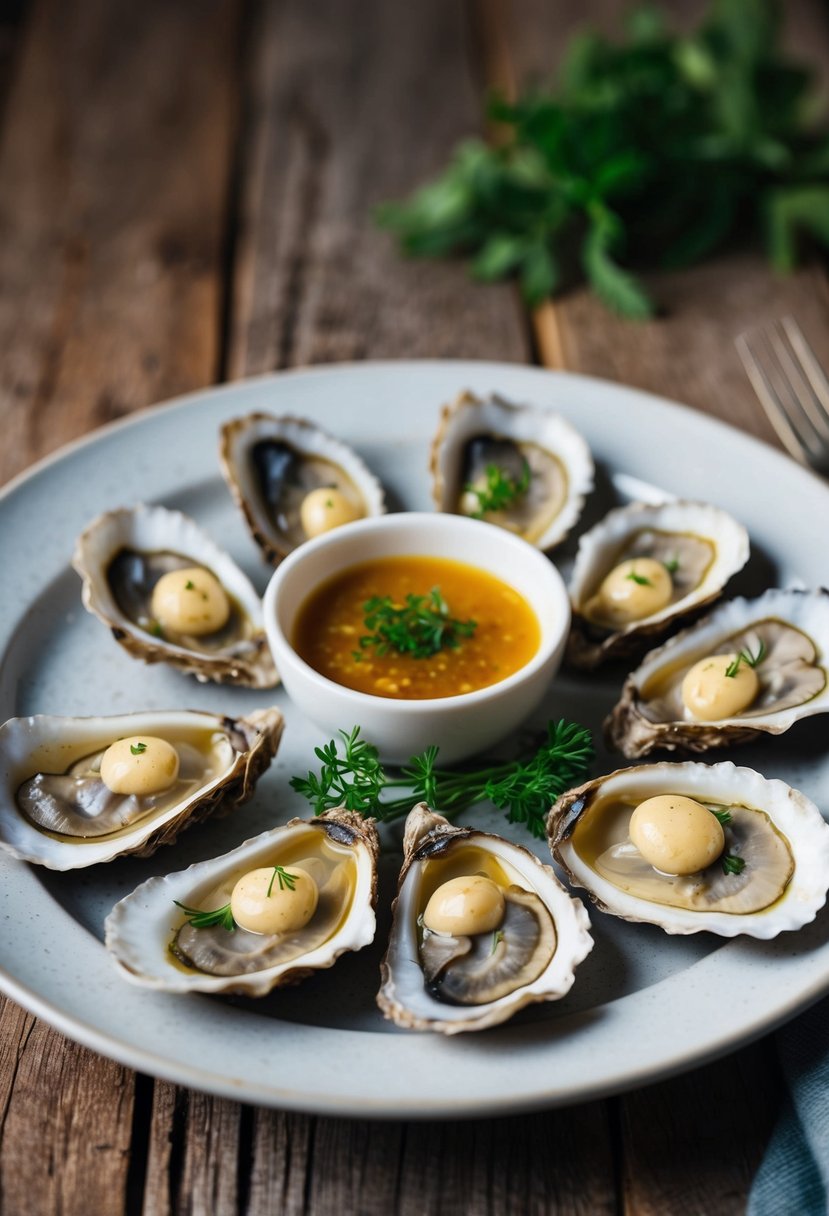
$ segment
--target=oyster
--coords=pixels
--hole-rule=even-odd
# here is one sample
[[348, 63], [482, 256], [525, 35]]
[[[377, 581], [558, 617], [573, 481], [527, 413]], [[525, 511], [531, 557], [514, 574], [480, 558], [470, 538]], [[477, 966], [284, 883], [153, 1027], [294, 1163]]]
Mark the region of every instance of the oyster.
[[[564, 794], [549, 815], [548, 832], [551, 851], [576, 886], [586, 888], [596, 906], [623, 919], [656, 924], [672, 935], [707, 931], [729, 937], [743, 934], [764, 940], [809, 923], [824, 904], [829, 883], [829, 829], [816, 806], [798, 791], [777, 780], [767, 780], [755, 771], [726, 762], [713, 765], [689, 762], [677, 764], [662, 763], [619, 770]], [[691, 821], [689, 814], [700, 815], [703, 832], [723, 838], [712, 851], [706, 848], [706, 864], [691, 861], [678, 845], [676, 833]], [[652, 808], [656, 801], [677, 811], [676, 818], [660, 825]], [[649, 821], [634, 827], [634, 812], [644, 809]], [[696, 853], [703, 842], [695, 826], [690, 844]], [[657, 845], [659, 866], [650, 850]], [[690, 813], [689, 800], [700, 809]]]
[[[572, 987], [575, 968], [592, 949], [588, 915], [580, 902], [569, 896], [552, 871], [527, 850], [489, 833], [454, 826], [421, 802], [411, 812], [406, 823], [403, 864], [388, 951], [381, 967], [382, 985], [376, 1001], [386, 1017], [402, 1027], [453, 1034], [501, 1024], [528, 1003], [559, 999]], [[453, 921], [445, 931], [429, 929], [430, 900], [452, 880], [477, 881], [484, 881], [484, 898], [496, 900], [495, 914], [480, 933]]]
[[[186, 515], [161, 507], [139, 506], [104, 513], [91, 523], [78, 539], [72, 565], [83, 579], [83, 605], [109, 627], [115, 639], [132, 655], [150, 663], [165, 662], [200, 679], [263, 688], [273, 687], [279, 680], [265, 636], [260, 598], [245, 575]], [[159, 611], [166, 613], [164, 625], [158, 618]], [[196, 611], [187, 610], [188, 595]], [[163, 589], [171, 583], [170, 591], [165, 598]], [[174, 585], [183, 579], [183, 588]]]
[[[197, 711], [152, 711], [108, 717], [70, 718], [43, 716], [10, 719], [0, 729], [3, 782], [0, 792], [0, 848], [18, 858], [61, 871], [102, 863], [126, 854], [149, 856], [162, 844], [171, 843], [183, 829], [221, 808], [226, 810], [247, 800], [276, 753], [283, 727], [282, 715], [277, 709], [265, 709], [238, 719]], [[163, 781], [154, 783], [141, 776], [144, 792], [125, 792], [122, 770], [119, 794], [101, 776], [102, 759], [113, 744], [120, 742], [134, 763], [131, 767], [140, 774], [151, 765], [155, 743], [174, 752], [178, 759]]]
[[560, 543], [580, 515], [586, 494], [593, 488], [594, 465], [586, 442], [568, 422], [549, 410], [512, 404], [496, 396], [481, 399], [466, 391], [444, 409], [431, 451], [434, 500], [438, 510], [472, 516], [507, 528], [544, 551]]
[[[339, 807], [311, 821], [295, 820], [255, 837], [221, 857], [192, 865], [186, 870], [148, 880], [116, 905], [105, 923], [105, 943], [126, 978], [139, 985], [175, 992], [194, 991], [262, 996], [275, 987], [296, 983], [315, 971], [330, 967], [343, 952], [359, 950], [374, 939], [378, 839], [373, 821]], [[290, 899], [307, 876], [317, 895], [309, 918], [296, 917], [293, 924], [282, 914], [280, 931], [252, 931], [233, 921], [203, 925], [194, 909], [219, 909], [219, 916], [235, 904], [235, 890], [242, 877], [263, 870], [270, 873], [270, 890], [265, 886], [264, 902]]]
[[[827, 591], [770, 590], [756, 600], [736, 599], [720, 605], [700, 621], [648, 654], [642, 664], [626, 680], [620, 700], [605, 722], [607, 742], [630, 758], [639, 758], [658, 748], [699, 752], [755, 738], [759, 733], [781, 734], [801, 718], [829, 711], [829, 595]], [[709, 683], [705, 700], [695, 691], [693, 680], [712, 667], [711, 656], [722, 656], [717, 684]], [[739, 696], [738, 684], [753, 671], [745, 696]], [[737, 693], [739, 699], [729, 698], [731, 705], [719, 693]], [[718, 712], [718, 701], [725, 712]]]
[[385, 513], [384, 492], [380, 483], [353, 449], [305, 419], [254, 413], [224, 423], [220, 432], [220, 457], [223, 475], [253, 537], [268, 561], [275, 565], [300, 544], [338, 524]]
[[747, 531], [724, 511], [706, 504], [676, 501], [655, 505], [635, 503], [614, 510], [581, 538], [569, 587], [573, 616], [566, 658], [575, 666], [590, 669], [609, 659], [638, 652], [721, 594], [726, 583], [746, 562], [750, 553]]

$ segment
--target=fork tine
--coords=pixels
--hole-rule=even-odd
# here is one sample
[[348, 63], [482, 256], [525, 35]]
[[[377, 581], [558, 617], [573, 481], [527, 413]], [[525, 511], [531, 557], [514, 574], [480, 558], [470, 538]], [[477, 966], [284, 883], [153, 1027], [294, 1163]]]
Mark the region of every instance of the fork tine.
[[796, 358], [800, 372], [805, 375], [809, 388], [809, 399], [813, 404], [813, 410], [806, 407], [813, 422], [829, 442], [829, 380], [798, 324], [790, 315], [782, 319], [781, 324]]
[[776, 358], [776, 365], [772, 364], [771, 372], [776, 374], [778, 386], [778, 396], [802, 444], [813, 458], [820, 459], [829, 440], [829, 433], [810, 384], [796, 356], [786, 343], [786, 335], [778, 323], [770, 329], [766, 336], [767, 341]]
[[778, 437], [788, 452], [801, 463], [809, 464], [807, 450], [790, 420], [776, 391], [762, 364], [753, 351], [749, 341], [749, 332], [738, 335], [735, 343], [747, 375]]

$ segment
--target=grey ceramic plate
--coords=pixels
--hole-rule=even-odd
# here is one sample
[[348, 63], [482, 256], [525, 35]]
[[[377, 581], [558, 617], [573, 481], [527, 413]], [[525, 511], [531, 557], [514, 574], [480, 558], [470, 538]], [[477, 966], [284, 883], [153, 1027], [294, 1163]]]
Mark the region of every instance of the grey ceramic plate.
[[[264, 589], [268, 576], [217, 472], [216, 437], [219, 422], [253, 408], [307, 415], [356, 445], [386, 484], [398, 508], [428, 508], [427, 450], [441, 404], [465, 387], [556, 408], [582, 429], [600, 465], [599, 488], [589, 507], [590, 520], [615, 501], [673, 495], [710, 500], [732, 511], [751, 531], [753, 558], [732, 589], [755, 594], [768, 585], [825, 583], [825, 522], [829, 515], [829, 489], [785, 457], [697, 413], [612, 384], [516, 366], [482, 363], [422, 362], [347, 366], [287, 374], [200, 393], [107, 429], [39, 466], [8, 488], [0, 504], [5, 587], [0, 615], [0, 715], [113, 713], [155, 707], [208, 707], [235, 713], [272, 701], [284, 708], [288, 724], [279, 757], [251, 803], [231, 819], [208, 823], [152, 857], [58, 876], [0, 857], [0, 987], [74, 1039], [138, 1069], [218, 1094], [285, 1108], [362, 1116], [449, 1116], [499, 1113], [581, 1100], [644, 1083], [702, 1062], [766, 1031], [817, 998], [829, 985], [829, 916], [772, 942], [722, 942], [705, 933], [681, 940], [592, 912], [596, 945], [565, 1000], [528, 1011], [501, 1029], [452, 1039], [397, 1031], [384, 1022], [373, 1004], [387, 915], [381, 912], [377, 944], [296, 988], [260, 1000], [165, 996], [131, 987], [118, 977], [101, 944], [103, 920], [113, 903], [145, 878], [209, 857], [307, 808], [288, 788], [289, 775], [309, 769], [319, 734], [285, 702], [285, 696], [199, 685], [185, 676], [132, 661], [80, 605], [79, 581], [68, 565], [75, 536], [97, 512], [143, 499], [182, 509], [196, 518]], [[722, 755], [790, 782], [829, 809], [829, 769], [824, 722], [815, 719], [770, 742]], [[561, 677], [538, 719], [565, 714], [596, 727], [617, 696], [618, 682], [605, 677], [579, 681]], [[386, 830], [380, 903], [387, 908], [395, 887], [400, 829]], [[490, 830], [500, 824], [493, 812], [470, 817]], [[596, 773], [616, 767], [616, 760], [600, 752]]]

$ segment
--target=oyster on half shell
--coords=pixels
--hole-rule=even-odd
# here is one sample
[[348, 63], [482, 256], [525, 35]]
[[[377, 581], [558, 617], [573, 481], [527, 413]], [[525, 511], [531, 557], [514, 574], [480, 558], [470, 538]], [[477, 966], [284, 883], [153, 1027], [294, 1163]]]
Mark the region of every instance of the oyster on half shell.
[[574, 666], [591, 670], [606, 660], [642, 652], [651, 641], [658, 640], [683, 620], [699, 612], [721, 594], [726, 582], [748, 561], [749, 545], [747, 530], [719, 507], [699, 503], [675, 501], [658, 504], [635, 503], [610, 511], [606, 517], [581, 537], [569, 587], [573, 617], [566, 658]]
[[[381, 968], [382, 984], [376, 1001], [386, 1017], [402, 1027], [453, 1034], [501, 1024], [527, 1004], [562, 998], [573, 984], [575, 968], [592, 949], [588, 915], [580, 902], [570, 897], [552, 871], [527, 850], [489, 833], [454, 826], [422, 802], [406, 818], [404, 857], [388, 950]], [[424, 921], [431, 898], [452, 880], [482, 877], [503, 907], [500, 919], [482, 932], [433, 932]]]
[[[586, 442], [566, 420], [549, 410], [507, 402], [496, 395], [481, 399], [466, 391], [444, 408], [431, 451], [434, 502], [440, 511], [469, 515], [506, 528], [544, 551], [560, 544], [580, 515], [586, 495], [593, 487], [594, 465]], [[500, 485], [492, 487], [493, 475]]]
[[[72, 565], [83, 580], [83, 605], [109, 627], [113, 636], [131, 655], [148, 663], [164, 662], [201, 680], [270, 689], [280, 681], [265, 637], [261, 600], [241, 569], [187, 515], [161, 507], [140, 506], [103, 513], [88, 526], [77, 541]], [[208, 594], [199, 584], [199, 573], [209, 579], [207, 586], [226, 612], [226, 619], [216, 627], [184, 624], [180, 628], [164, 628], [156, 615], [155, 595], [161, 581], [193, 573], [183, 584], [198, 609]]]
[[[374, 938], [378, 840], [373, 821], [339, 807], [309, 821], [296, 819], [253, 838], [223, 856], [193, 865], [185, 870], [148, 880], [116, 905], [105, 923], [105, 943], [125, 978], [139, 985], [174, 992], [236, 993], [253, 997], [265, 995], [275, 987], [296, 983], [317, 971], [332, 966], [341, 954], [367, 946]], [[301, 871], [312, 881], [318, 895], [311, 916], [303, 925], [280, 932], [257, 932], [237, 925], [231, 929], [220, 924], [196, 928], [178, 905], [208, 910], [229, 905], [236, 884], [247, 873], [281, 867], [287, 883]], [[273, 896], [281, 894], [274, 882]]]
[[[225, 812], [251, 798], [256, 783], [277, 752], [284, 721], [278, 709], [264, 709], [238, 719], [199, 711], [152, 711], [107, 717], [75, 718], [44, 716], [10, 719], [0, 729], [0, 755], [3, 775], [0, 790], [0, 848], [18, 858], [60, 871], [82, 868], [128, 854], [150, 856], [160, 845], [172, 842], [183, 829], [221, 809]], [[158, 792], [143, 794], [116, 793], [101, 777], [101, 759], [112, 743], [134, 739], [133, 754], [142, 762], [142, 740], [162, 739], [178, 753], [177, 772], [168, 786]]]
[[[620, 700], [604, 723], [607, 742], [632, 759], [645, 756], [655, 749], [701, 751], [754, 739], [759, 733], [780, 734], [800, 719], [829, 710], [829, 591], [772, 590], [755, 600], [739, 598], [717, 606], [710, 614], [651, 652], [625, 682]], [[718, 716], [699, 716], [699, 708], [692, 699], [693, 713], [686, 702], [689, 697], [686, 681], [712, 656], [727, 656], [731, 661], [724, 684], [737, 684], [739, 655], [751, 665], [756, 677], [752, 682], [753, 697], [743, 709]]]
[[[276, 565], [301, 543], [338, 523], [385, 513], [383, 487], [354, 450], [307, 419], [254, 413], [225, 422], [220, 431], [220, 458], [223, 475], [253, 537], [269, 563]], [[334, 493], [322, 502], [323, 513], [327, 501], [334, 510], [334, 523], [320, 522], [315, 511], [318, 531], [309, 532], [303, 509], [310, 497], [326, 489]]]
[[[622, 769], [574, 789], [559, 798], [548, 817], [548, 838], [553, 855], [576, 886], [585, 888], [598, 908], [626, 920], [654, 923], [672, 935], [708, 931], [726, 937], [745, 935], [766, 940], [811, 922], [825, 902], [829, 878], [829, 827], [816, 806], [803, 794], [781, 782], [726, 762], [712, 765], [689, 762], [676, 764], [662, 763]], [[722, 825], [723, 851], [705, 866], [693, 872], [671, 873], [648, 862], [630, 836], [633, 812], [647, 800], [665, 797], [669, 801], [690, 799]]]

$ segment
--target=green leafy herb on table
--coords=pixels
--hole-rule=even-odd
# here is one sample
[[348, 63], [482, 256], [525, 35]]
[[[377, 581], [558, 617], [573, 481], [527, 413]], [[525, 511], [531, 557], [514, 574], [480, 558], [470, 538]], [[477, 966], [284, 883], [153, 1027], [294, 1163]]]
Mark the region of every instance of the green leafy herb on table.
[[[376, 747], [359, 735], [359, 727], [340, 732], [342, 753], [336, 739], [314, 751], [321, 765], [319, 772], [291, 778], [290, 786], [309, 801], [317, 815], [338, 806], [386, 821], [404, 816], [417, 801], [425, 801], [448, 817], [486, 799], [507, 813], [508, 821], [524, 824], [534, 836], [544, 837], [546, 814], [559, 795], [585, 778], [594, 755], [591, 733], [580, 725], [563, 720], [548, 723], [547, 736], [541, 746], [512, 760], [475, 769], [440, 770], [437, 765], [439, 750], [435, 745], [409, 760], [398, 780], [389, 778], [380, 764]], [[404, 788], [409, 792], [404, 795], [383, 799], [381, 795]]]
[[439, 588], [435, 587], [426, 595], [407, 594], [404, 606], [395, 604], [391, 597], [372, 597], [363, 605], [365, 628], [371, 632], [361, 637], [359, 643], [361, 649], [354, 654], [355, 659], [361, 659], [365, 651], [371, 649], [377, 655], [383, 655], [391, 651], [418, 659], [430, 657], [445, 648], [458, 649], [461, 639], [473, 635], [478, 624], [473, 620], [461, 621], [450, 616], [448, 605], [442, 596]]
[[385, 204], [378, 220], [397, 234], [406, 253], [423, 256], [471, 255], [473, 275], [485, 281], [516, 274], [528, 303], [536, 304], [565, 287], [579, 270], [608, 307], [632, 319], [650, 315], [654, 304], [630, 268], [691, 265], [751, 229], [762, 234], [769, 258], [778, 270], [794, 267], [804, 235], [829, 247], [829, 135], [817, 128], [810, 72], [784, 58], [779, 48], [779, 6], [771, 0], [714, 0], [700, 28], [686, 36], [671, 33], [657, 8], [642, 9], [631, 18], [627, 41], [619, 45], [590, 32], [572, 40], [554, 88], [525, 94], [514, 104], [495, 99], [489, 114], [510, 131], [507, 140], [495, 148], [474, 140], [461, 144], [444, 174], [405, 202]]

